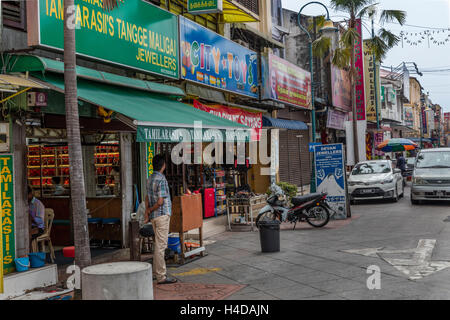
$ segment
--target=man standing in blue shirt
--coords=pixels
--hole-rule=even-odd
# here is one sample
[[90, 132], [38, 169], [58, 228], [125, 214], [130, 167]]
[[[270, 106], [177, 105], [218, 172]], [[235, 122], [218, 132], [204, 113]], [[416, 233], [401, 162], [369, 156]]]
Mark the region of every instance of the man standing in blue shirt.
[[145, 224], [149, 219], [152, 223], [155, 235], [155, 244], [153, 258], [153, 270], [158, 284], [168, 284], [177, 282], [177, 280], [166, 276], [165, 250], [167, 247], [170, 222], [170, 218], [172, 211], [172, 207], [168, 183], [163, 173], [166, 167], [164, 157], [161, 155], [156, 155], [152, 161], [154, 172], [148, 180], [147, 185], [146, 208], [146, 218], [144, 222]]

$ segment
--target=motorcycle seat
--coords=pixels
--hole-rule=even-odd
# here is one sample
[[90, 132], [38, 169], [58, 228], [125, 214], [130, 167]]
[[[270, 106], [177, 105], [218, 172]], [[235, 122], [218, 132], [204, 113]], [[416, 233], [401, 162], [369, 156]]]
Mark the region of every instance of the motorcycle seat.
[[292, 198], [291, 201], [294, 206], [296, 206], [306, 202], [310, 201], [314, 199], [319, 198], [322, 196], [322, 193], [313, 193], [303, 196], [297, 196]]

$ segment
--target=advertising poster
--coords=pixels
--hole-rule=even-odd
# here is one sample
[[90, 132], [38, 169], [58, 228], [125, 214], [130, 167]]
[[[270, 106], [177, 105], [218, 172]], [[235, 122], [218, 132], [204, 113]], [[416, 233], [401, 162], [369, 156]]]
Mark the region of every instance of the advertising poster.
[[[381, 98], [380, 91], [380, 70], [379, 65], [375, 63], [372, 51], [370, 47], [370, 41], [364, 41], [364, 74], [365, 84], [366, 106], [366, 116], [368, 121], [375, 122], [377, 121], [377, 110], [379, 119], [380, 117], [380, 111], [381, 113], [380, 102]], [[375, 66], [376, 64], [376, 74], [377, 76], [375, 80]], [[376, 80], [376, 91], [375, 88], [375, 82]]]
[[[384, 134], [381, 130], [380, 132], [375, 132], [374, 135], [374, 145], [375, 147], [382, 143], [384, 140]], [[375, 148], [374, 149], [374, 155], [377, 156], [384, 156], [384, 152], [380, 151]]]
[[221, 36], [214, 32], [186, 18], [179, 16], [180, 31], [181, 77], [190, 81], [219, 89], [257, 98], [258, 94], [257, 53]]
[[245, 125], [252, 128], [251, 137], [251, 141], [259, 141], [261, 133], [262, 125], [262, 112], [252, 112], [244, 110], [237, 108], [229, 107], [221, 105], [205, 105], [196, 100], [194, 100], [193, 106], [198, 109], [212, 114], [219, 117], [235, 122]]
[[413, 127], [414, 124], [413, 109], [411, 106], [404, 106], [404, 119], [405, 125], [409, 127]]
[[349, 74], [349, 72], [338, 68], [331, 64], [331, 74], [332, 94], [332, 98], [333, 106], [337, 107], [349, 112], [352, 110], [351, 91], [351, 84]]
[[14, 191], [13, 168], [13, 156], [9, 154], [2, 154], [0, 157], [0, 174], [1, 194], [2, 218], [2, 237], [3, 269], [3, 273], [6, 274], [13, 272], [15, 269], [15, 265], [14, 261], [15, 257], [15, 234], [14, 211]]
[[346, 194], [345, 185], [346, 173], [344, 165], [344, 149], [342, 144], [330, 144], [326, 145], [318, 145], [314, 147], [315, 171], [317, 192], [323, 192], [328, 194], [326, 201], [335, 212], [331, 219], [344, 219], [347, 217], [346, 200]]
[[345, 126], [344, 124], [347, 119], [347, 114], [337, 111], [329, 109], [327, 115], [327, 128], [331, 128], [339, 130], [345, 130]]
[[355, 43], [355, 57], [356, 79], [355, 88], [356, 106], [357, 120], [366, 120], [365, 92], [364, 85], [364, 60], [362, 44], [362, 27], [361, 20], [357, 18], [356, 23], [356, 31], [360, 36], [356, 38]]
[[[76, 50], [78, 55], [112, 63], [163, 76], [179, 79], [178, 28], [177, 16], [143, 0], [123, 1], [116, 9], [109, 11], [103, 11], [101, 0], [75, 0], [76, 9], [73, 14], [76, 31]], [[36, 22], [36, 25], [28, 25], [28, 45], [35, 45], [62, 51], [64, 47], [63, 22], [64, 9], [62, 0], [39, 0], [37, 1], [27, 1], [27, 10], [31, 16], [36, 11], [37, 17], [30, 17], [27, 22]]]
[[273, 54], [268, 54], [268, 74], [263, 80], [269, 82], [264, 86], [269, 93], [271, 99], [284, 102], [307, 109], [311, 109], [311, 77], [310, 72], [306, 71], [283, 59]]
[[372, 160], [373, 141], [373, 138], [372, 133], [368, 132], [367, 134], [366, 132], [366, 159], [368, 160]]

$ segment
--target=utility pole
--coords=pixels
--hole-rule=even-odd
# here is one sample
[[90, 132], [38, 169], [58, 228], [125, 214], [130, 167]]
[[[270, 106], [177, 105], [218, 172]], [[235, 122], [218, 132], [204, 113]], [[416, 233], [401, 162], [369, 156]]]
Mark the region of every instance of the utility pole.
[[[378, 105], [378, 97], [377, 78], [377, 62], [375, 58], [375, 54], [373, 49], [372, 51], [372, 55], [374, 68], [373, 74], [374, 72], [374, 80], [375, 100], [375, 106], [376, 116], [377, 130], [381, 129], [380, 128], [379, 122]], [[373, 13], [371, 17], [372, 29], [372, 39], [376, 38], [375, 37], [374, 26], [374, 15]]]

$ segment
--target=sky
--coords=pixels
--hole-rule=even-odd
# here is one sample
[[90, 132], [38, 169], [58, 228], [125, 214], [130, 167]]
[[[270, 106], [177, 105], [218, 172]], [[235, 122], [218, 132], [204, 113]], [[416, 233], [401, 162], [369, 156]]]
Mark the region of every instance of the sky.
[[[415, 62], [424, 76], [412, 75], [420, 81], [425, 93], [429, 92], [431, 101], [441, 105], [445, 112], [450, 112], [450, 38], [445, 45], [438, 46], [432, 43], [429, 48], [426, 42], [412, 47], [404, 41], [403, 48], [401, 43], [389, 51], [386, 57], [382, 62], [382, 66], [391, 66], [396, 67], [403, 62]], [[402, 31], [407, 32], [410, 39], [421, 39], [414, 34], [428, 30], [431, 32], [436, 31], [434, 39], [444, 41], [450, 33], [450, 0], [376, 0], [379, 10], [394, 9], [406, 11], [407, 15], [405, 25], [401, 26], [396, 23], [386, 23], [384, 27], [397, 35]], [[297, 0], [282, 0], [283, 8], [298, 12], [302, 6], [311, 1]], [[323, 15], [326, 11], [321, 5], [311, 4], [303, 9], [302, 14], [309, 15]], [[347, 17], [345, 12], [335, 11], [330, 7], [328, 0], [323, 0], [322, 3], [327, 6], [330, 11], [330, 18], [334, 21], [341, 21]], [[370, 38], [371, 34], [367, 29], [363, 28], [363, 38]], [[379, 19], [375, 19], [375, 32], [379, 28]], [[370, 21], [365, 19], [366, 25], [370, 29]], [[435, 72], [442, 69], [447, 70], [442, 72]]]

